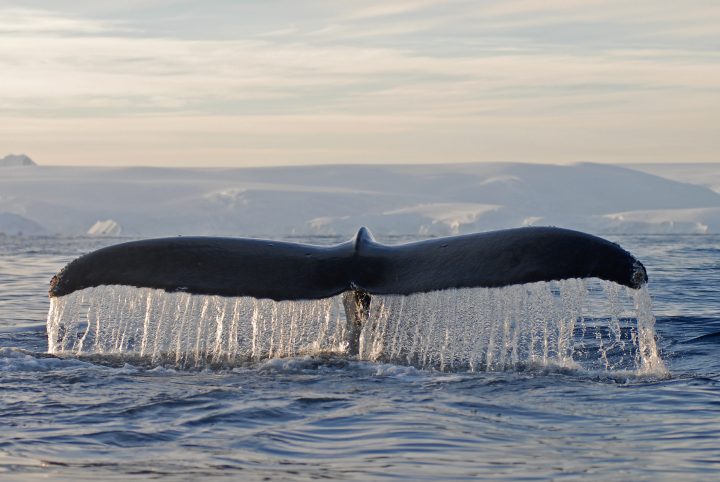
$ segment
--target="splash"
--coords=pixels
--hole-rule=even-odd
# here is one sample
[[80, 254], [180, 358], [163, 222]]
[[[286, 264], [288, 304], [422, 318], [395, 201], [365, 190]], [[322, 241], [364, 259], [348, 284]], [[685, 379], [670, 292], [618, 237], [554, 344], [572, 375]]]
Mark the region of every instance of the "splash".
[[[599, 280], [567, 280], [494, 288], [454, 289], [402, 296], [390, 295], [372, 297], [368, 318], [360, 334], [359, 359], [403, 364], [446, 371], [479, 371], [508, 370], [537, 365], [604, 371], [629, 370], [642, 374], [662, 374], [666, 370], [657, 350], [650, 296], [646, 289], [634, 290]], [[325, 354], [347, 354], [349, 331], [341, 296], [318, 300], [276, 302], [265, 298], [204, 296], [121, 286], [100, 286], [52, 299], [47, 323], [50, 354], [139, 358], [151, 364], [185, 368], [226, 367], [266, 359]]]

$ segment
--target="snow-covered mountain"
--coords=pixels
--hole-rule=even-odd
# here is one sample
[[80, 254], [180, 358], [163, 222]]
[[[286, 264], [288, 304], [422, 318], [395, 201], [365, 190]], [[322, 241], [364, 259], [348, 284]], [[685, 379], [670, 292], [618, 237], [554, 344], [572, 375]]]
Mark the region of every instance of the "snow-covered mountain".
[[0, 234], [11, 235], [33, 235], [46, 234], [45, 230], [42, 226], [35, 222], [16, 214], [4, 212], [0, 212]]
[[35, 166], [36, 164], [31, 158], [24, 154], [10, 154], [0, 159], [0, 167], [8, 167], [31, 166]]
[[720, 193], [720, 164], [696, 163], [645, 163], [641, 164], [627, 164], [626, 167], [677, 181], [701, 185], [710, 188], [716, 192]]
[[444, 235], [527, 225], [558, 225], [597, 233], [640, 232], [645, 233], [686, 232], [720, 232], [720, 194], [706, 187], [679, 182], [620, 166], [595, 164], [551, 165], [505, 163], [414, 165], [346, 165], [227, 169], [53, 167], [39, 166], [32, 169], [7, 169], [0, 173], [0, 214], [0, 232], [7, 231], [7, 215], [19, 216], [48, 233], [77, 234], [114, 234], [152, 236], [184, 234], [213, 235], [255, 235], [274, 236], [315, 234], [350, 235], [364, 224], [379, 234], [409, 234]]

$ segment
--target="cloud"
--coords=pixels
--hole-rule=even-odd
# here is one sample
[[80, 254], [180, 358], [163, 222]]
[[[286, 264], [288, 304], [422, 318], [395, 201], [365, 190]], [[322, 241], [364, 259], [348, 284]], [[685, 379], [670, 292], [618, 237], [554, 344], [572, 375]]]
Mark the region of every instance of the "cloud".
[[421, 11], [427, 8], [449, 4], [453, 2], [446, 0], [395, 0], [397, 1], [366, 2], [362, 2], [360, 6], [343, 15], [342, 18], [350, 20], [367, 19], [382, 17], [394, 16]]
[[[353, 2], [349, 13], [333, 10], [321, 2], [310, 2], [316, 17], [288, 16], [286, 24], [257, 14], [253, 35], [238, 27], [214, 36], [225, 16], [215, 11], [213, 29], [190, 23], [174, 33], [169, 27], [159, 36], [146, 17], [141, 29], [127, 17], [105, 20], [42, 10], [0, 9], [0, 113], [13, 127], [0, 137], [0, 147], [22, 139], [29, 144], [71, 148], [56, 132], [78, 141], [81, 133], [94, 132], [116, 150], [113, 156], [135, 152], [120, 142], [131, 138], [139, 153], [144, 148], [182, 157], [211, 148], [201, 137], [217, 140], [224, 159], [233, 151], [265, 162], [330, 160], [437, 159], [567, 159], [593, 152], [615, 159], [650, 155], [679, 155], [682, 146], [697, 159], [708, 159], [718, 151], [707, 126], [717, 125], [720, 58], [706, 37], [682, 34], [693, 20], [702, 34], [711, 22], [700, 22], [702, 1], [690, 0], [692, 11], [642, 0], [628, 4], [613, 0], [500, 1], [496, 2], [418, 1], [377, 3]], [[707, 3], [706, 17], [713, 20], [717, 9]], [[160, 133], [162, 148], [146, 132]], [[166, 17], [158, 14], [154, 21], [166, 27]], [[680, 123], [673, 141], [672, 120]], [[581, 22], [595, 22], [597, 32]], [[619, 35], [609, 40], [605, 28]]]
[[108, 109], [142, 103], [143, 110], [149, 107], [212, 110], [214, 104], [233, 101], [295, 98], [309, 109], [326, 108], [341, 104], [343, 108], [376, 109], [375, 114], [387, 112], [387, 99], [401, 112], [430, 107], [441, 112], [456, 102], [465, 103], [469, 111], [477, 103], [531, 97], [550, 106], [559, 98], [584, 96], [586, 100], [603, 99], [610, 92], [716, 89], [720, 82], [720, 70], [714, 58], [683, 58], [679, 61], [670, 61], [657, 55], [643, 58], [619, 52], [574, 55], [550, 53], [490, 51], [482, 55], [446, 58], [440, 55], [420, 55], [410, 50], [337, 45], [321, 46], [304, 43], [276, 43], [258, 40], [230, 41], [203, 41], [155, 38], [108, 37], [37, 37], [5, 38], [0, 47], [3, 71], [16, 73], [1, 79], [0, 106], [26, 101], [30, 105], [41, 103], [47, 108], [100, 107], [102, 98], [106, 98]]
[[102, 34], [110, 32], [127, 32], [131, 29], [105, 21], [101, 21], [84, 18], [74, 18], [61, 15], [51, 11], [30, 9], [12, 8], [0, 9], [0, 35], [17, 34], [23, 35], [34, 34], [54, 34], [63, 33], [75, 35], [90, 34]]

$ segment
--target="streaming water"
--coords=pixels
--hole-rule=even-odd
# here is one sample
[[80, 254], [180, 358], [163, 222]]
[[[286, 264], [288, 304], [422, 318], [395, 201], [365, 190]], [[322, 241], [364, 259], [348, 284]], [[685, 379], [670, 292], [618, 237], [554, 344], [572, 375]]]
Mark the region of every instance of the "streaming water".
[[249, 361], [326, 353], [343, 353], [346, 345], [346, 323], [340, 297], [318, 300], [276, 302], [271, 300], [242, 297], [237, 298], [170, 293], [159, 290], [121, 286], [102, 286], [83, 290], [63, 297], [52, 299], [47, 323], [49, 352], [58, 355], [106, 355], [179, 368], [230, 367]]
[[460, 289], [400, 296], [375, 296], [371, 304], [369, 319], [362, 331], [360, 341], [360, 359], [389, 362], [447, 371], [489, 371], [518, 369], [529, 365], [552, 366], [589, 370], [631, 370], [638, 373], [662, 376], [667, 371], [659, 356], [655, 340], [654, 319], [647, 289], [632, 290], [609, 281], [572, 279], [495, 288]]
[[[455, 289], [402, 296], [372, 296], [368, 318], [360, 334], [358, 359], [450, 371], [489, 371], [515, 369], [529, 365], [553, 366], [591, 370], [624, 370], [661, 375], [666, 371], [655, 345], [654, 321], [647, 289], [633, 290], [608, 282], [575, 279], [496, 288]], [[313, 301], [276, 301], [244, 297], [234, 298], [194, 295], [120, 286], [100, 286], [52, 299], [48, 319], [49, 352], [58, 355], [98, 355], [178, 368], [231, 367], [247, 362], [304, 355], [333, 354], [342, 355], [347, 352], [349, 331], [341, 296]]]

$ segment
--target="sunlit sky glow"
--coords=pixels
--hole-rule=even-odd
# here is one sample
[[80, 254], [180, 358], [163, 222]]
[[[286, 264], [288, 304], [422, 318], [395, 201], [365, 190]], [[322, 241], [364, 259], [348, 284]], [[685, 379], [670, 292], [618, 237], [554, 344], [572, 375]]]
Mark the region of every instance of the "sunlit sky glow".
[[337, 163], [400, 163], [506, 161], [562, 163], [581, 162], [719, 162], [720, 145], [720, 3], [716, 0], [456, 0], [308, 1], [286, 0], [239, 1], [126, 0], [120, 1], [0, 0], [0, 155], [23, 151], [42, 164], [197, 166], [235, 166]]

